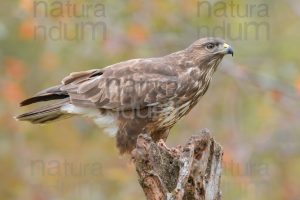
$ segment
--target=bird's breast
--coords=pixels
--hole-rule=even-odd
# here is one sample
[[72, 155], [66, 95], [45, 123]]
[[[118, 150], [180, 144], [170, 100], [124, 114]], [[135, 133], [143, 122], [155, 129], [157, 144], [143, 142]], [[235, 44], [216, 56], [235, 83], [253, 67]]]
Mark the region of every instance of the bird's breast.
[[161, 107], [163, 108], [159, 111], [158, 120], [158, 125], [163, 129], [167, 128], [171, 128], [179, 119], [187, 113], [190, 107], [191, 100], [188, 101], [182, 104], [177, 104], [177, 103], [173, 101]]
[[211, 74], [212, 73], [209, 72], [205, 73], [196, 73], [201, 77], [195, 77], [194, 75], [194, 79], [190, 79], [188, 85], [189, 83], [189, 85], [185, 91], [176, 98], [173, 100], [162, 105], [161, 104], [161, 108], [159, 116], [159, 126], [163, 128], [169, 128], [173, 126], [177, 121], [185, 115], [189, 113], [189, 112], [198, 102], [200, 98], [204, 95], [207, 90], [208, 89], [211, 78]]

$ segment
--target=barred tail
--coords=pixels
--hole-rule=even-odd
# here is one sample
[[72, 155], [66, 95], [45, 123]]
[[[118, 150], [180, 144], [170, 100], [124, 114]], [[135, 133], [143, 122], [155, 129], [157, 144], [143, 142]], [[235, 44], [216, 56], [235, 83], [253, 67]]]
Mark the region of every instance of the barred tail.
[[65, 118], [71, 117], [72, 115], [61, 111], [61, 107], [69, 103], [69, 95], [66, 93], [61, 91], [60, 89], [60, 85], [56, 85], [58, 86], [51, 87], [44, 90], [40, 92], [34, 96], [30, 98], [26, 99], [20, 103], [20, 106], [25, 106], [36, 103], [46, 101], [57, 100], [58, 102], [41, 107], [26, 113], [20, 115], [16, 117], [14, 117], [18, 120], [23, 121], [28, 121], [34, 124], [41, 124], [50, 122]]
[[69, 102], [69, 99], [66, 99], [59, 102], [42, 107], [20, 115], [14, 118], [18, 119], [16, 120], [24, 121], [28, 121], [34, 124], [42, 124], [51, 122], [71, 117], [73, 115], [61, 111], [61, 107], [65, 105]]

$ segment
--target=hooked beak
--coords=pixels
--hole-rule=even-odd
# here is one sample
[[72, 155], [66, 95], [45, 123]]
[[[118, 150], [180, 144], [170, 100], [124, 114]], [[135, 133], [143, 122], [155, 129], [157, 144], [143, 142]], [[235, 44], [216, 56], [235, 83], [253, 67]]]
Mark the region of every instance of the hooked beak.
[[234, 53], [233, 50], [231, 46], [225, 43], [223, 45], [225, 55], [226, 54], [231, 54], [233, 57]]

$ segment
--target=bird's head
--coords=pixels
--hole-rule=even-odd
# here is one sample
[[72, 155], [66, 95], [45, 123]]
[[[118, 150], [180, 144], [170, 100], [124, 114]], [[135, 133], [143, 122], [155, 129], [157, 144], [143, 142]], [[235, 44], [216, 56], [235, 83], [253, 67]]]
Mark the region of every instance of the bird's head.
[[209, 66], [215, 66], [215, 64], [218, 64], [225, 55], [230, 54], [233, 56], [233, 50], [231, 46], [226, 43], [225, 42], [225, 41], [219, 38], [203, 38], [196, 41], [187, 48], [186, 50], [191, 57], [192, 60], [200, 65]]

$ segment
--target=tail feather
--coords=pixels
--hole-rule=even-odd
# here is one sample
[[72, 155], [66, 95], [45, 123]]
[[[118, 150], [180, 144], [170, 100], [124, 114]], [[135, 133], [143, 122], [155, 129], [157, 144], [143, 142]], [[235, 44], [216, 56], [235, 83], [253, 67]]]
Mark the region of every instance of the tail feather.
[[73, 116], [72, 115], [61, 111], [61, 107], [66, 104], [70, 102], [69, 95], [65, 92], [60, 90], [61, 86], [62, 85], [56, 85], [58, 86], [51, 87], [44, 90], [38, 93], [34, 96], [30, 98], [26, 99], [20, 103], [20, 106], [24, 106], [39, 102], [46, 101], [55, 100], [59, 100], [58, 102], [42, 107], [38, 108], [34, 110], [20, 115], [16, 117], [17, 120], [24, 121], [28, 121], [35, 124], [39, 124], [46, 123], [69, 117]]
[[52, 122], [57, 120], [67, 118], [72, 116], [72, 114], [69, 114], [61, 111], [61, 107], [70, 101], [68, 100], [64, 100], [55, 104], [47, 105], [49, 106], [42, 107], [26, 113], [20, 115], [16, 117], [17, 120], [24, 121], [28, 121], [34, 124], [40, 124]]

